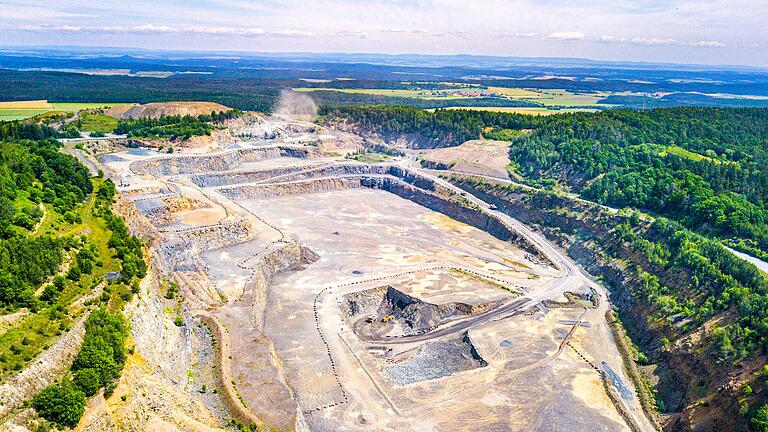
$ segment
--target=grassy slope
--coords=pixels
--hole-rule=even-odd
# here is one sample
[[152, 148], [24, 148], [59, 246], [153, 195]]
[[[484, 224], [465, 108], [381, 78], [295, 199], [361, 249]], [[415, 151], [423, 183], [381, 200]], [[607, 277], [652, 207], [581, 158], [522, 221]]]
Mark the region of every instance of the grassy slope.
[[80, 118], [80, 131], [109, 133], [113, 132], [118, 123], [117, 119], [109, 116], [97, 114], [90, 114], [84, 115]]

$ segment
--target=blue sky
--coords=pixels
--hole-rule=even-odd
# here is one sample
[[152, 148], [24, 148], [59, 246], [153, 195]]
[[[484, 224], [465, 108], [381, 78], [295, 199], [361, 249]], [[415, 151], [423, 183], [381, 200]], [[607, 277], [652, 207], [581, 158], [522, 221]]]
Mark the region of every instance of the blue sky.
[[318, 0], [314, 1], [284, 0], [247, 1], [237, 0], [98, 1], [56, 0], [45, 3], [0, 0], [0, 45], [74, 45], [132, 47], [163, 49], [404, 53], [584, 57], [603, 60], [628, 60], [768, 66], [768, 0], [571, 0]]

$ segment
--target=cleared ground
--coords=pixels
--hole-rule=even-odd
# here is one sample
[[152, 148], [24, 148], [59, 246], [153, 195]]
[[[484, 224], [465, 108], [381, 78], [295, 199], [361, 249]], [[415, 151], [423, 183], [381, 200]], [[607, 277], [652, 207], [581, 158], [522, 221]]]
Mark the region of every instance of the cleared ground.
[[472, 140], [455, 147], [450, 147], [426, 151], [420, 155], [423, 165], [431, 166], [440, 169], [450, 169], [454, 171], [463, 172], [507, 179], [507, 167], [510, 162], [508, 154], [510, 142], [485, 140]]

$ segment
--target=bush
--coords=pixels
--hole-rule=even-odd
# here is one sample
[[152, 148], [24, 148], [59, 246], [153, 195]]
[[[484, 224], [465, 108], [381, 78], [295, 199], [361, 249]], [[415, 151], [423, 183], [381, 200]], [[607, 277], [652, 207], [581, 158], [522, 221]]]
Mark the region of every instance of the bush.
[[73, 427], [77, 425], [84, 412], [86, 402], [86, 398], [85, 394], [68, 383], [63, 383], [50, 386], [45, 389], [33, 399], [32, 405], [40, 416], [49, 421], [57, 425], [62, 426]]
[[81, 369], [74, 372], [74, 377], [73, 384], [82, 391], [83, 391], [86, 396], [90, 397], [96, 394], [101, 385], [100, 375], [98, 370], [91, 368], [84, 369]]
[[759, 408], [751, 420], [752, 430], [756, 432], [768, 432], [768, 405], [764, 405]]
[[100, 386], [108, 386], [118, 377], [126, 358], [124, 343], [128, 333], [124, 319], [119, 313], [112, 313], [103, 309], [93, 311], [86, 321], [86, 331], [81, 349], [76, 356], [71, 369], [76, 372], [85, 369], [91, 369], [97, 372]]

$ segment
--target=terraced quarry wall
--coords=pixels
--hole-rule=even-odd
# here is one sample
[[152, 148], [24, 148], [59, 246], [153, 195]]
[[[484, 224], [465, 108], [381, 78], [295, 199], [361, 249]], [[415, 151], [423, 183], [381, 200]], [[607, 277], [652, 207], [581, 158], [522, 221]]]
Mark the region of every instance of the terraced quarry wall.
[[138, 161], [131, 164], [131, 169], [135, 172], [142, 174], [147, 174], [157, 177], [172, 175], [193, 174], [208, 172], [220, 172], [235, 169], [243, 163], [283, 157], [300, 158], [314, 158], [320, 155], [319, 149], [312, 147], [268, 146], [255, 148], [241, 149], [217, 154], [202, 156], [180, 156], [151, 159], [144, 161]]
[[[276, 183], [244, 184], [219, 188], [219, 192], [234, 200], [260, 199], [288, 195], [326, 192], [364, 187], [374, 189], [384, 190], [487, 232], [499, 239], [516, 243], [523, 249], [545, 262], [547, 258], [536, 247], [492, 214], [481, 210], [452, 191], [438, 185], [430, 179], [416, 175], [409, 171], [398, 166], [354, 164], [341, 164], [309, 170], [296, 170], [292, 173], [283, 173]], [[230, 174], [215, 174], [211, 176], [198, 176], [196, 181], [205, 184], [209, 182], [220, 183]], [[248, 173], [236, 173], [234, 178], [245, 183], [249, 181]], [[265, 170], [252, 173], [257, 179], [268, 178]]]

